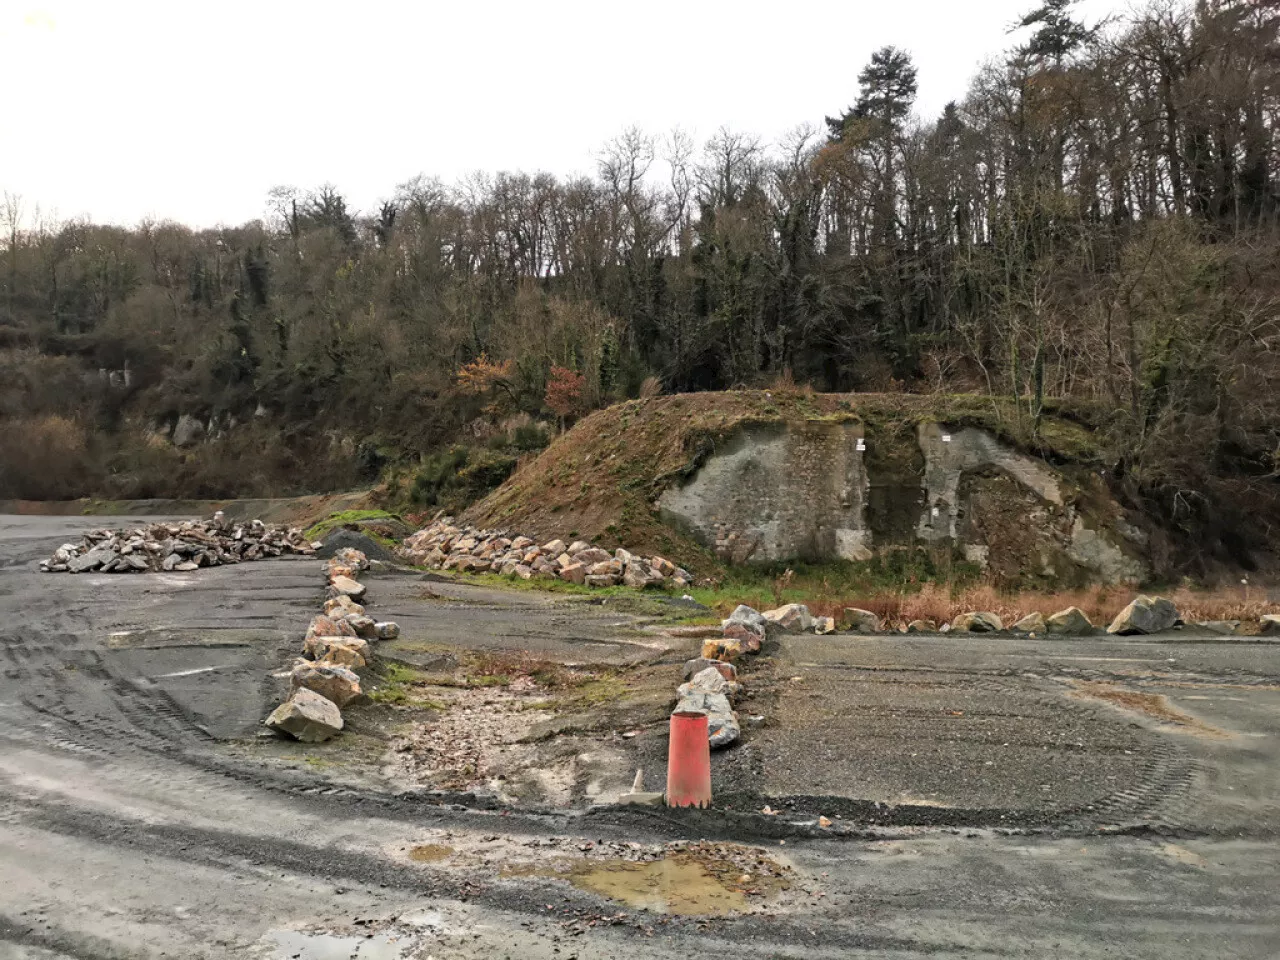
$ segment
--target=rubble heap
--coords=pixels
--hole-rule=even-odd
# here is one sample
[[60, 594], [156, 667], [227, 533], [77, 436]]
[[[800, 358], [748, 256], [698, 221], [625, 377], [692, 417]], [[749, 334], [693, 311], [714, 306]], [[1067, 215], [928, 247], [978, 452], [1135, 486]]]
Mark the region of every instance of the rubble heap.
[[400, 551], [403, 558], [414, 565], [461, 572], [491, 572], [524, 579], [555, 579], [595, 587], [623, 585], [639, 589], [650, 587], [684, 588], [692, 583], [692, 575], [663, 557], [639, 557], [623, 549], [609, 552], [583, 541], [567, 544], [558, 538], [542, 544], [527, 536], [458, 526], [446, 517], [407, 538]]
[[141, 573], [163, 571], [190, 571], [199, 568], [261, 559], [289, 554], [312, 555], [315, 551], [300, 529], [268, 525], [259, 520], [232, 524], [220, 511], [208, 520], [150, 524], [130, 530], [96, 530], [85, 534], [80, 543], [66, 543], [39, 566], [42, 571], [56, 573], [106, 572], [119, 573]]
[[399, 636], [399, 626], [391, 622], [378, 622], [366, 615], [364, 606], [357, 602], [365, 596], [366, 588], [353, 578], [371, 567], [366, 554], [351, 548], [342, 548], [325, 565], [327, 583], [324, 613], [312, 619], [303, 642], [304, 657], [299, 658], [289, 672], [290, 694], [264, 722], [267, 727], [304, 742], [323, 742], [337, 735], [345, 727], [341, 709], [363, 698], [358, 671], [373, 660], [370, 641], [394, 639]]

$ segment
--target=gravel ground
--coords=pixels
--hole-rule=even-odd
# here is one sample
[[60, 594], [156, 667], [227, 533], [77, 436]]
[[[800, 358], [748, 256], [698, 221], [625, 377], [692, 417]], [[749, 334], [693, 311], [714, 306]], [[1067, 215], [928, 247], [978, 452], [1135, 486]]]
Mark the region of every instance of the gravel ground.
[[[1274, 957], [1280, 950], [1280, 652], [1275, 644], [1217, 643], [1184, 634], [1170, 641], [1036, 641], [1001, 638], [792, 638], [743, 671], [750, 691], [743, 744], [715, 758], [719, 809], [702, 813], [584, 807], [528, 810], [386, 789], [303, 763], [287, 766], [255, 753], [257, 725], [278, 690], [269, 674], [287, 661], [321, 595], [314, 562], [278, 560], [176, 575], [38, 575], [34, 563], [97, 519], [0, 517], [0, 909], [0, 958], [237, 957], [576, 958], [941, 956]], [[399, 620], [411, 641], [492, 651], [526, 649], [565, 663], [676, 664], [697, 642], [643, 633], [629, 615], [540, 595], [437, 584], [404, 575], [370, 580], [377, 615]], [[636, 858], [656, 857], [674, 841], [706, 839], [758, 847], [789, 877], [788, 890], [750, 899], [745, 913], [719, 917], [671, 916], [605, 898], [559, 875], [565, 859], [635, 849]], [[630, 739], [627, 760], [661, 770], [660, 729]], [[464, 852], [418, 863], [404, 853], [419, 844]], [[510, 869], [544, 847], [556, 870]]]

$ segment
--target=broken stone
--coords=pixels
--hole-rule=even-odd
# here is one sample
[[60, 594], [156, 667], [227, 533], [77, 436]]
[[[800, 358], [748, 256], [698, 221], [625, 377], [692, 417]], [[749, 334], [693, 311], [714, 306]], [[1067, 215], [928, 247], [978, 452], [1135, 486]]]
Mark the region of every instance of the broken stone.
[[591, 545], [584, 541], [575, 541], [568, 547], [566, 552], [576, 559], [578, 559], [578, 555], [591, 549]]
[[661, 584], [663, 578], [654, 572], [639, 560], [626, 564], [626, 570], [623, 576], [624, 585], [636, 589], [643, 589]]
[[340, 595], [325, 602], [324, 607], [325, 614], [332, 617], [342, 617], [350, 615], [362, 615], [366, 612], [364, 607], [345, 595]]
[[619, 582], [620, 578], [614, 575], [588, 575], [585, 579], [586, 585], [593, 587], [609, 587], [616, 586]]
[[339, 596], [345, 595], [357, 601], [363, 598], [366, 592], [366, 587], [358, 582], [346, 576], [339, 576], [332, 579], [330, 586]]
[[1073, 606], [1054, 614], [1047, 618], [1046, 623], [1047, 632], [1052, 635], [1075, 636], [1081, 636], [1090, 634], [1094, 631], [1094, 627], [1086, 614], [1078, 608]]
[[1003, 629], [1002, 620], [996, 615], [989, 612], [973, 612], [959, 615], [953, 620], [950, 626], [952, 631], [980, 633], [998, 632]]
[[311, 622], [306, 633], [306, 639], [318, 636], [332, 637], [345, 636], [353, 638], [357, 636], [356, 629], [344, 618], [331, 618], [327, 616], [315, 616]]
[[753, 642], [759, 645], [763, 635], [752, 626], [746, 623], [729, 621], [723, 629], [724, 638], [741, 642], [745, 645]]
[[1110, 634], [1119, 635], [1152, 634], [1173, 628], [1179, 621], [1179, 616], [1176, 606], [1166, 598], [1139, 595], [1115, 619], [1106, 631]]
[[377, 625], [373, 619], [363, 614], [349, 614], [344, 617], [345, 622], [352, 627], [357, 637], [368, 639], [378, 639]]
[[704, 713], [708, 719], [708, 734], [710, 746], [714, 749], [729, 745], [738, 739], [741, 731], [737, 718], [726, 694], [696, 693], [690, 696], [681, 698], [673, 711], [679, 713], [683, 712]]
[[774, 623], [783, 630], [790, 633], [804, 632], [810, 630], [813, 624], [813, 618], [807, 606], [803, 604], [793, 603], [776, 609], [764, 612], [762, 615], [765, 620]]
[[877, 633], [881, 631], [882, 625], [879, 617], [873, 612], [858, 608], [845, 608], [841, 620], [843, 628], [860, 633]]
[[1261, 633], [1268, 635], [1280, 633], [1280, 615], [1274, 614], [1268, 614], [1261, 616], [1260, 621]]
[[938, 626], [934, 621], [921, 619], [917, 619], [910, 622], [907, 627], [907, 633], [934, 633], [938, 631]]
[[1217, 620], [1211, 621], [1199, 622], [1195, 624], [1196, 628], [1204, 632], [1219, 635], [1234, 635], [1239, 632], [1240, 624], [1240, 620]]
[[1011, 628], [1012, 632], [1027, 634], [1043, 634], [1046, 630], [1046, 621], [1043, 615], [1038, 612], [1034, 612], [1016, 622]]
[[393, 640], [399, 638], [401, 632], [398, 623], [388, 621], [375, 623], [375, 631], [377, 639], [382, 640]]
[[566, 546], [563, 540], [556, 539], [544, 545], [540, 548], [543, 554], [553, 557], [557, 557], [561, 554], [565, 553]]
[[265, 725], [274, 730], [285, 733], [302, 742], [324, 742], [337, 735], [344, 727], [340, 710], [336, 704], [327, 698], [305, 687], [300, 687], [266, 719]]
[[719, 671], [726, 681], [737, 681], [737, 668], [732, 664], [712, 659], [696, 658], [686, 662], [683, 669], [683, 678], [687, 681], [697, 674], [709, 668], [713, 668]]
[[303, 660], [298, 662], [291, 671], [290, 682], [293, 690], [304, 689], [318, 694], [339, 707], [343, 707], [361, 695], [359, 678], [348, 666], [334, 661], [324, 662], [315, 662]]
[[760, 636], [765, 636], [769, 621], [762, 614], [747, 605], [739, 605], [726, 620], [721, 622], [723, 628], [734, 622], [747, 624], [755, 628]]
[[813, 628], [815, 633], [821, 635], [825, 635], [834, 633], [836, 629], [834, 619], [830, 617], [820, 616], [813, 619]]
[[567, 564], [562, 566], [559, 575], [561, 579], [567, 582], [580, 585], [585, 584], [586, 580], [586, 566], [581, 563], [571, 561]]
[[729, 683], [716, 667], [709, 667], [696, 674], [687, 682], [681, 685], [676, 693], [681, 700], [698, 693], [727, 694], [729, 690]]
[[[592, 567], [598, 564], [612, 561], [612, 555], [603, 549], [590, 547], [584, 550], [575, 552], [571, 548], [570, 552], [576, 561], [590, 567]], [[622, 565], [618, 564], [619, 572]]]
[[656, 572], [665, 577], [672, 577], [676, 576], [678, 569], [675, 564], [664, 558], [655, 556], [650, 560], [650, 565]]

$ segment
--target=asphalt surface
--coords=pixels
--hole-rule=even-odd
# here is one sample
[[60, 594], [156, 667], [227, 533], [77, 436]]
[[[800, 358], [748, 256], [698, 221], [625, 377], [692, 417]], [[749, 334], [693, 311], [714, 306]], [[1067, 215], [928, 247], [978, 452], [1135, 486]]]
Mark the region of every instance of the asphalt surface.
[[[1268, 644], [1216, 643], [1186, 635], [1162, 642], [985, 638], [789, 638], [764, 662], [746, 708], [762, 711], [738, 747], [715, 758], [721, 810], [687, 816], [659, 811], [499, 811], [466, 802], [338, 785], [321, 774], [241, 761], [227, 746], [253, 736], [279, 685], [269, 674], [287, 661], [321, 596], [315, 562], [285, 559], [169, 576], [39, 575], [36, 561], [95, 521], [75, 518], [0, 518], [0, 958], [264, 957], [742, 957], [1277, 957], [1280, 941], [1280, 647]], [[616, 841], [648, 845], [698, 836], [758, 845], [795, 870], [795, 887], [764, 911], [716, 919], [670, 918], [624, 907], [545, 876], [507, 876], [490, 862], [410, 863], [398, 851], [443, 834], [455, 845], [534, 847], [565, 837], [577, 847]], [[410, 637], [489, 649], [533, 649], [555, 659], [623, 664], [685, 654], [620, 614], [537, 595], [439, 584], [406, 575], [373, 580], [378, 615], [397, 619]], [[813, 822], [823, 812], [836, 822], [826, 831]], [[753, 812], [763, 797], [779, 815]]]

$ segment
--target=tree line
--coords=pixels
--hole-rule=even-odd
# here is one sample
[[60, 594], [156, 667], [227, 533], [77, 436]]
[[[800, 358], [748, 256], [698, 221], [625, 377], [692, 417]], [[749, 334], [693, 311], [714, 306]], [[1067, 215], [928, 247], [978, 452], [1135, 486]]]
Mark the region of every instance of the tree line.
[[209, 231], [147, 221], [132, 229], [81, 222], [41, 223], [12, 196], [6, 205], [0, 304], [0, 413], [13, 423], [49, 423], [91, 445], [104, 436], [133, 436], [183, 412], [240, 423], [270, 422], [284, 444], [341, 436], [401, 451], [425, 452], [512, 415], [562, 420], [645, 390], [690, 391], [796, 382], [827, 391], [975, 391], [1012, 398], [1033, 432], [1046, 404], [1072, 404], [1099, 426], [1115, 476], [1174, 513], [1194, 514], [1224, 483], [1271, 495], [1280, 454], [1280, 10], [1277, 0], [1159, 0], [1108, 23], [1084, 23], [1071, 0], [1048, 0], [1021, 19], [1018, 44], [980, 69], [966, 93], [933, 118], [918, 116], [916, 67], [907, 51], [887, 47], [874, 54], [822, 126], [800, 126], [776, 142], [724, 128], [703, 141], [628, 129], [601, 149], [593, 176], [481, 173], [451, 185], [423, 176], [401, 185], [375, 211], [355, 212], [337, 187], [273, 189], [263, 221]]

